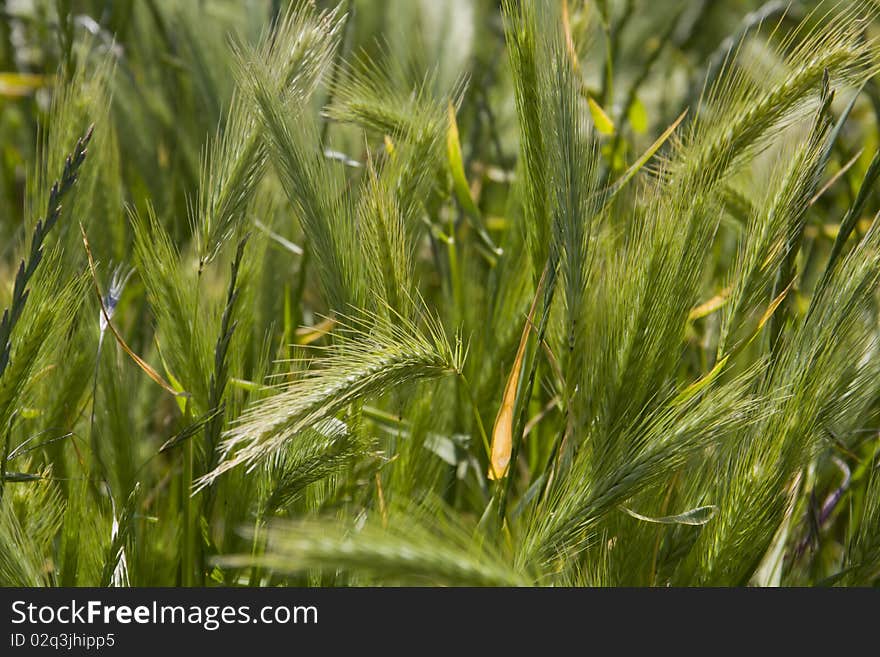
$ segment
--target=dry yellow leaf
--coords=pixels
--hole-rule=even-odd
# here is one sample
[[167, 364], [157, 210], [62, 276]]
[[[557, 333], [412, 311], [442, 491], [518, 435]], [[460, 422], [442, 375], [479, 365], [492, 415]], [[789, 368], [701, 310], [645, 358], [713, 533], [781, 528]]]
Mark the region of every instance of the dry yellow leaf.
[[498, 412], [493, 429], [491, 445], [491, 457], [488, 475], [489, 480], [499, 480], [507, 474], [512, 451], [514, 413], [519, 381], [530, 330], [532, 326], [538, 300], [542, 292], [546, 275], [546, 268], [535, 294], [523, 331], [515, 359], [505, 387], [501, 405]]

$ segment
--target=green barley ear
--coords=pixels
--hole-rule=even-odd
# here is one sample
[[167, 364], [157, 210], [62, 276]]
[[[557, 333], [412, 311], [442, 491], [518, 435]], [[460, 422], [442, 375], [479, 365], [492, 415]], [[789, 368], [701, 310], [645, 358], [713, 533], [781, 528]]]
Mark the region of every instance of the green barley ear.
[[350, 582], [375, 582], [405, 585], [494, 586], [531, 586], [536, 582], [528, 571], [515, 569], [502, 552], [476, 540], [473, 533], [448, 516], [448, 512], [429, 503], [425, 508], [413, 507], [390, 510], [387, 525], [371, 519], [360, 529], [329, 520], [319, 521], [277, 522], [270, 525], [264, 553], [257, 556], [230, 556], [221, 558], [220, 563], [229, 566], [257, 565], [278, 573], [301, 573], [311, 569], [342, 573], [350, 578]]
[[876, 221], [864, 238], [839, 265], [825, 290], [814, 300], [818, 308], [810, 315], [790, 322], [787, 340], [780, 346], [757, 382], [764, 398], [764, 417], [736, 441], [736, 449], [723, 450], [721, 465], [724, 476], [712, 484], [713, 501], [721, 508], [717, 521], [706, 527], [695, 547], [688, 564], [689, 581], [710, 585], [742, 585], [748, 582], [783, 520], [791, 486], [823, 449], [827, 434], [838, 428], [845, 432], [855, 429], [876, 397], [876, 386], [869, 383], [880, 375], [880, 365], [876, 362], [877, 342], [873, 318], [874, 296], [880, 277], [880, 232]]
[[857, 520], [857, 525], [847, 541], [845, 558], [842, 571], [837, 579], [841, 584], [860, 586], [872, 586], [880, 579], [880, 470], [877, 466], [876, 457], [867, 463], [869, 470], [866, 476], [870, 479], [864, 494], [862, 511]]
[[87, 289], [87, 277], [80, 275], [66, 282], [62, 281], [59, 267], [45, 267], [38, 275], [39, 281], [28, 298], [30, 302], [17, 323], [9, 359], [3, 376], [0, 380], [0, 426], [5, 428], [4, 440], [12, 435], [11, 430], [18, 414], [28, 405], [31, 393], [40, 373], [56, 366], [55, 359], [64, 358], [64, 349], [48, 349], [52, 345], [67, 346], [73, 326]]
[[146, 290], [146, 298], [155, 317], [163, 356], [166, 360], [166, 369], [193, 398], [198, 413], [206, 412], [209, 396], [208, 386], [213, 368], [213, 336], [209, 336], [207, 322], [193, 320], [198, 317], [199, 301], [197, 273], [187, 266], [167, 229], [160, 220], [152, 206], [148, 206], [146, 218], [135, 211], [130, 211], [130, 223], [134, 238], [133, 248], [136, 268]]
[[296, 438], [267, 460], [267, 477], [266, 494], [261, 515], [269, 516], [289, 506], [305, 495], [305, 489], [310, 485], [341, 471], [367, 455], [367, 446], [345, 422], [331, 418], [299, 433]]
[[550, 146], [546, 143], [543, 100], [547, 94], [541, 72], [549, 69], [550, 61], [543, 35], [546, 30], [553, 30], [547, 25], [546, 12], [539, 8], [541, 3], [530, 1], [515, 3], [511, 0], [503, 0], [504, 25], [510, 66], [513, 75], [514, 95], [520, 127], [520, 168], [522, 172], [523, 218], [535, 283], [540, 277], [549, 254], [546, 237], [550, 232], [550, 213], [547, 196]]
[[394, 171], [397, 175], [389, 181], [408, 232], [417, 236], [422, 226], [421, 219], [427, 199], [440, 187], [439, 178], [443, 171], [448, 121], [448, 106], [459, 107], [463, 98], [465, 82], [462, 78], [449, 89], [436, 90], [436, 71], [430, 72], [416, 84], [411, 83], [402, 63], [396, 62], [388, 55], [380, 62], [363, 55], [340, 75], [332, 90], [332, 101], [323, 113], [332, 121], [354, 124], [372, 133], [390, 138], [394, 151], [391, 158], [395, 165]]
[[209, 485], [225, 472], [240, 465], [253, 469], [290, 441], [296, 440], [299, 433], [333, 417], [354, 402], [379, 395], [399, 385], [460, 372], [463, 365], [463, 353], [460, 343], [454, 346], [449, 343], [441, 326], [435, 320], [427, 319], [424, 329], [392, 311], [388, 318], [378, 315], [362, 320], [352, 320], [336, 336], [336, 341], [318, 361], [317, 368], [307, 371], [291, 384], [281, 387], [277, 393], [253, 404], [240, 416], [234, 427], [227, 432], [221, 447], [220, 464], [196, 483], [199, 488]]
[[357, 209], [358, 225], [361, 233], [371, 290], [382, 300], [378, 307], [386, 306], [408, 319], [414, 318], [416, 310], [413, 300], [416, 293], [413, 256], [417, 243], [412, 226], [405, 215], [396, 192], [397, 182], [405, 171], [399, 159], [391, 158], [383, 164], [382, 172], [377, 172], [370, 158]]
[[598, 139], [580, 92], [582, 82], [561, 37], [557, 36], [546, 46], [551, 56], [549, 68], [541, 72], [542, 86], [545, 90], [551, 128], [544, 137], [549, 150], [549, 180], [552, 191], [549, 206], [552, 219], [553, 242], [550, 246], [551, 261], [560, 260], [560, 276], [564, 294], [566, 321], [563, 347], [566, 361], [566, 405], [578, 430], [585, 423], [583, 393], [580, 377], [585, 368], [585, 341], [591, 339], [585, 325], [593, 255], [591, 242], [593, 229], [604, 201], [600, 186], [599, 169], [600, 155]]
[[[821, 91], [823, 79], [828, 76], [833, 87], [848, 85], [859, 87], [880, 70], [880, 51], [875, 41], [865, 41], [862, 31], [868, 21], [877, 15], [877, 7], [873, 3], [858, 1], [833, 8], [825, 18], [828, 22], [805, 34], [795, 34], [802, 39], [783, 56], [783, 62], [789, 71], [783, 80], [766, 88], [749, 79], [746, 73], [733, 67], [735, 57], [713, 84], [700, 106], [701, 121], [694, 121], [679, 157], [669, 173], [680, 185], [692, 180], [707, 186], [720, 179], [767, 144], [778, 130], [803, 118], [811, 112]], [[786, 40], [781, 49], [792, 44]]]
[[619, 505], [667, 476], [670, 470], [680, 467], [693, 455], [753, 424], [761, 417], [758, 402], [750, 392], [750, 375], [711, 390], [702, 397], [693, 398], [684, 403], [670, 401], [653, 413], [646, 414], [629, 427], [620, 426], [620, 440], [625, 446], [625, 454], [606, 459], [597, 467], [595, 454], [582, 448], [566, 474], [548, 490], [546, 499], [534, 508], [528, 520], [516, 562], [533, 567], [557, 563], [562, 566], [567, 556], [586, 548], [599, 539], [602, 525]]
[[205, 426], [205, 440], [206, 466], [203, 471], [210, 471], [216, 464], [215, 457], [217, 444], [225, 419], [225, 406], [224, 397], [229, 377], [228, 355], [231, 341], [236, 330], [238, 322], [234, 318], [236, 311], [236, 303], [241, 293], [239, 275], [249, 235], [245, 235], [239, 242], [231, 266], [229, 285], [224, 309], [221, 318], [219, 335], [214, 350], [214, 368], [208, 386], [208, 411], [211, 415]]
[[[830, 140], [827, 112], [830, 95], [826, 95], [826, 100], [819, 108], [807, 139], [795, 149], [787, 149], [779, 156], [780, 166], [769, 185], [764, 202], [755, 205], [747, 223], [745, 240], [740, 248], [730, 294], [723, 310], [723, 317], [718, 344], [718, 360], [742, 344], [728, 346], [728, 338], [738, 322], [755, 313], [758, 306], [765, 306], [780, 294], [793, 278], [793, 259], [798, 253], [809, 207], [824, 169], [825, 157], [833, 144]], [[783, 158], [787, 158], [788, 166], [783, 168]], [[780, 289], [771, 290], [772, 285], [781, 285]]]
[[[52, 88], [51, 100], [45, 116], [41, 116], [36, 128], [35, 166], [28, 168], [24, 207], [30, 229], [45, 210], [46, 199], [65, 164], [91, 126], [100, 126], [88, 142], [88, 164], [78, 174], [75, 189], [64, 201], [65, 212], [77, 218], [75, 222], [61, 221], [53, 231], [58, 250], [50, 256], [66, 273], [76, 271], [82, 264], [77, 221], [88, 227], [98, 222], [103, 227], [99, 238], [101, 246], [109, 247], [120, 235], [123, 222], [117, 221], [121, 213], [123, 188], [115, 150], [116, 127], [113, 121], [111, 106], [116, 63], [113, 58], [104, 53], [93, 52], [87, 57], [78, 57], [72, 77], [59, 76]], [[85, 55], [93, 41], [87, 37], [75, 43], [78, 52]]]
[[[263, 176], [267, 163], [263, 124], [253, 112], [247, 95], [240, 90], [233, 95], [225, 123], [209, 143], [204, 154], [196, 217], [198, 249], [201, 266], [213, 259], [223, 242], [245, 219], [246, 210]], [[290, 105], [302, 106], [308, 103], [324, 73], [329, 69], [344, 19], [337, 10], [318, 13], [307, 2], [294, 2], [254, 49], [239, 44], [235, 49], [239, 66], [238, 79], [240, 87], [249, 75], [249, 61], [258, 62], [270, 72], [267, 83], [273, 94], [281, 95]]]
[[300, 103], [290, 101], [287, 93], [277, 87], [271, 62], [263, 62], [249, 56], [241, 66], [241, 81], [253, 111], [260, 117], [271, 151], [274, 165], [284, 190], [317, 256], [315, 263], [330, 310], [342, 312], [351, 307], [363, 308], [368, 300], [364, 274], [365, 264], [360, 249], [354, 217], [354, 203], [348, 191], [348, 182], [339, 163], [328, 161], [321, 149], [318, 128]]
[[52, 546], [62, 522], [64, 504], [59, 488], [51, 479], [51, 472], [46, 470], [34, 482], [14, 484], [14, 490], [9, 491], [0, 498], [0, 585], [38, 587], [52, 585], [54, 581], [54, 571], [45, 567], [51, 563]]
[[444, 93], [435, 92], [435, 74], [430, 73], [414, 88], [410, 87], [402, 64], [387, 57], [380, 63], [363, 54], [341, 74], [333, 89], [332, 101], [324, 111], [327, 117], [335, 121], [352, 124], [412, 145], [422, 154], [445, 135], [447, 102], [451, 101], [456, 105], [461, 102], [463, 80]]
[[57, 223], [61, 215], [61, 203], [78, 179], [79, 171], [86, 157], [88, 144], [93, 134], [93, 126], [78, 140], [71, 154], [67, 156], [62, 173], [50, 189], [45, 216], [36, 223], [31, 239], [29, 253], [26, 259], [21, 261], [15, 277], [11, 304], [4, 312], [0, 321], [0, 377], [2, 377], [9, 363], [11, 347], [11, 334], [20, 317], [29, 296], [28, 285], [43, 257], [44, 243], [47, 236]]

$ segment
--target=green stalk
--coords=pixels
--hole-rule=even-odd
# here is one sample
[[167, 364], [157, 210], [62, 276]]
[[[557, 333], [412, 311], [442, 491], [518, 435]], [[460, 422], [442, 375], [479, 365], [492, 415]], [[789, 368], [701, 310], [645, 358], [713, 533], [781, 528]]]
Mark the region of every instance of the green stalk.
[[451, 217], [448, 223], [449, 235], [441, 234], [441, 239], [446, 243], [448, 252], [447, 254], [450, 274], [450, 284], [454, 307], [453, 314], [456, 323], [460, 322], [463, 316], [463, 297], [461, 283], [459, 263], [456, 241], [455, 228], [455, 220]]
[[461, 372], [460, 377], [463, 383], [469, 398], [470, 403], [486, 454], [487, 458], [491, 460], [491, 450], [490, 441], [481, 417], [478, 404], [472, 388], [466, 376]]
[[[181, 496], [183, 494], [182, 525], [182, 542], [183, 546], [181, 564], [181, 585], [185, 587], [195, 586], [195, 568], [197, 547], [194, 542], [198, 537], [198, 532], [194, 532], [194, 520], [195, 516], [194, 509], [195, 502], [190, 492], [193, 487], [193, 471], [194, 449], [193, 440], [188, 440], [183, 452], [183, 458]], [[189, 409], [189, 401], [186, 408]]]

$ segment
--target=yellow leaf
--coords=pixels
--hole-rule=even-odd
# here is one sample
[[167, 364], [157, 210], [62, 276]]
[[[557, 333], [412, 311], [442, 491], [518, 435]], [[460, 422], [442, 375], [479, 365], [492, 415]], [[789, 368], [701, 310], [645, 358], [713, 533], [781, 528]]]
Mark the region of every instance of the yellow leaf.
[[394, 143], [389, 135], [384, 135], [384, 143], [386, 151], [389, 155], [389, 156], [394, 157], [396, 152]]
[[636, 97], [628, 112], [628, 116], [630, 124], [636, 134], [644, 134], [648, 129], [648, 120], [646, 108], [642, 102]]
[[601, 134], [610, 136], [614, 134], [615, 130], [614, 123], [603, 109], [593, 98], [588, 96], [587, 100], [592, 118], [596, 128]]
[[455, 106], [450, 102], [448, 106], [448, 112], [449, 124], [447, 134], [447, 153], [449, 166], [453, 181], [453, 189], [460, 205], [485, 246], [496, 256], [502, 255], [503, 250], [497, 247], [494, 243], [486, 230], [481, 213], [473, 198], [465, 173], [456, 116]]
[[326, 318], [315, 326], [309, 327], [301, 327], [296, 330], [296, 344], [301, 345], [308, 345], [316, 341], [331, 331], [338, 321], [332, 318]]
[[35, 90], [48, 85], [51, 80], [50, 76], [12, 72], [2, 72], [0, 75], [0, 96], [13, 97], [21, 97], [29, 95]]
[[730, 286], [723, 290], [717, 295], [703, 303], [693, 308], [689, 313], [688, 320], [692, 321], [706, 317], [722, 307], [727, 303], [731, 290]]
[[712, 369], [705, 375], [684, 389], [675, 399], [673, 403], [678, 405], [687, 401], [704, 389], [713, 381], [717, 378], [728, 361], [730, 356], [728, 355], [718, 361]]
[[712, 370], [679, 393], [673, 401], [674, 405], [686, 402], [706, 387], [717, 378], [730, 358], [739, 353], [760, 334], [761, 330], [778, 308], [792, 287], [793, 280], [769, 305], [759, 321], [757, 326], [748, 339], [738, 345], [716, 363]]
[[761, 269], [766, 270], [781, 253], [786, 246], [786, 237], [779, 237], [767, 250], [767, 254], [764, 260], [761, 264]]
[[453, 182], [453, 188], [457, 198], [464, 211], [473, 216], [479, 217], [480, 213], [471, 195], [470, 189], [465, 174], [461, 149], [459, 132], [456, 117], [456, 111], [454, 106], [450, 101], [448, 108], [449, 125], [447, 135], [447, 154]]
[[522, 369], [529, 333], [532, 326], [538, 300], [541, 294], [546, 276], [546, 268], [538, 287], [525, 324], [515, 359], [505, 387], [501, 405], [498, 412], [493, 429], [491, 447], [490, 464], [488, 474], [490, 480], [500, 480], [507, 474], [512, 451], [513, 431], [515, 405], [518, 389], [518, 385]]
[[760, 331], [766, 323], [772, 316], [781, 304], [793, 285], [794, 281], [792, 280], [788, 285], [771, 303], [759, 321], [756, 329], [751, 339], [753, 339]]

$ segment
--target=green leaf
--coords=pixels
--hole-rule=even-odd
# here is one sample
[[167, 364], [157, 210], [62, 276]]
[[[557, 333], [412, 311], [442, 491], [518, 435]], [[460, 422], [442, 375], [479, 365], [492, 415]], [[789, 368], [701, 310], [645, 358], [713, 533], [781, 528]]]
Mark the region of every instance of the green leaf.
[[673, 525], [671, 524], [681, 525], [702, 526], [709, 522], [718, 512], [718, 507], [714, 505], [710, 505], [695, 508], [680, 514], [656, 518], [643, 515], [625, 507], [620, 507], [623, 511], [632, 517], [642, 521], [651, 523]]

